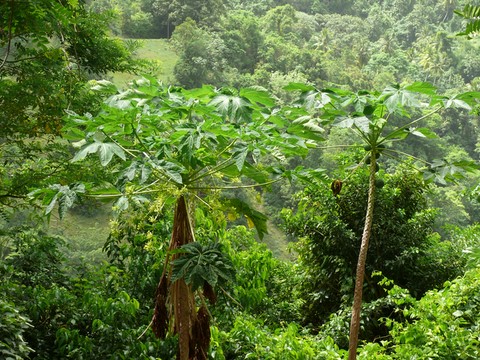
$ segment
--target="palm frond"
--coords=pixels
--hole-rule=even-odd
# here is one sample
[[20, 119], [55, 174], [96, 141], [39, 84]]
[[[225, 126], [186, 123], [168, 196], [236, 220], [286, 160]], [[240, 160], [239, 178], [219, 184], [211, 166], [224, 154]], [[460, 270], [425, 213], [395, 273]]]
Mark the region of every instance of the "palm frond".
[[462, 36], [466, 36], [469, 38], [474, 38], [480, 34], [480, 6], [472, 5], [466, 5], [462, 11], [456, 10], [455, 13], [468, 21], [464, 31], [456, 35]]

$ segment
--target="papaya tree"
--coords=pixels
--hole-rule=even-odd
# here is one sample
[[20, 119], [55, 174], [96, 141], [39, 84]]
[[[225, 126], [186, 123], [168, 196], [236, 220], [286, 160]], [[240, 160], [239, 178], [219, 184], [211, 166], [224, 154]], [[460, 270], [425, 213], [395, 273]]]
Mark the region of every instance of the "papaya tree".
[[[218, 282], [231, 279], [232, 267], [216, 242], [203, 245], [195, 241], [195, 227], [194, 208], [196, 203], [209, 208], [208, 196], [220, 196], [223, 190], [257, 186], [265, 186], [281, 179], [285, 173], [279, 168], [265, 166], [258, 160], [265, 154], [274, 159], [292, 155], [305, 155], [313, 141], [321, 140], [321, 130], [314, 118], [300, 108], [278, 109], [274, 100], [265, 90], [257, 88], [236, 89], [217, 89], [207, 86], [197, 89], [187, 90], [177, 87], [165, 87], [152, 78], [146, 77], [133, 83], [129, 89], [120, 91], [107, 81], [95, 82], [92, 90], [111, 94], [98, 114], [79, 115], [70, 111], [62, 134], [77, 150], [71, 162], [81, 162], [92, 155], [111, 172], [118, 175], [116, 182], [106, 183], [101, 179], [95, 183], [64, 185], [59, 184], [31, 193], [38, 198], [43, 198], [47, 213], [51, 213], [57, 204], [61, 215], [80, 196], [91, 196], [116, 200], [113, 208], [120, 212], [127, 209], [132, 202], [155, 201], [159, 210], [170, 204], [174, 206], [172, 235], [155, 298], [155, 309], [151, 325], [156, 335], [162, 338], [170, 334], [178, 335], [178, 360], [206, 359], [210, 339], [209, 312], [205, 301], [215, 302], [214, 288]], [[266, 216], [239, 199], [225, 196], [219, 200], [225, 208], [245, 216], [256, 229], [261, 239], [266, 232]]]
[[[425, 118], [439, 112], [444, 108], [457, 107], [470, 109], [470, 104], [474, 104], [479, 97], [479, 93], [466, 93], [450, 98], [439, 95], [434, 87], [427, 83], [414, 83], [403, 86], [397, 85], [388, 87], [382, 92], [370, 92], [366, 91], [354, 92], [336, 89], [318, 90], [304, 85], [292, 84], [287, 88], [301, 91], [301, 103], [313, 113], [336, 126], [351, 129], [355, 134], [358, 141], [365, 151], [363, 159], [357, 164], [353, 164], [353, 172], [360, 166], [367, 166], [369, 174], [368, 181], [368, 192], [363, 229], [357, 263], [351, 321], [350, 325], [349, 360], [356, 359], [365, 271], [369, 241], [371, 235], [375, 202], [375, 193], [380, 156], [400, 161], [409, 158], [414, 161], [414, 166], [423, 173], [425, 181], [436, 181], [444, 184], [448, 181], [454, 181], [462, 176], [462, 172], [475, 170], [477, 165], [467, 162], [448, 163], [443, 160], [425, 160], [416, 158], [401, 151], [396, 144], [410, 136], [416, 136], [427, 139], [437, 137], [430, 129], [420, 126]], [[341, 196], [342, 183], [349, 180], [335, 179], [331, 185], [333, 196]], [[411, 114], [418, 114], [413, 119]]]

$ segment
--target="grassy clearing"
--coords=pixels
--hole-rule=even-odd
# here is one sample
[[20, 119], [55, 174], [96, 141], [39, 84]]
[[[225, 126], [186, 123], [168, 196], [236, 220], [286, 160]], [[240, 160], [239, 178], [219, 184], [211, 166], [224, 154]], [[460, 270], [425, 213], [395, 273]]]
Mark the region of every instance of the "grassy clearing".
[[265, 235], [263, 241], [272, 252], [274, 256], [280, 259], [285, 260], [292, 260], [296, 257], [290, 252], [288, 247], [289, 243], [286, 236], [272, 221], [268, 220], [267, 223], [267, 228], [269, 233]]
[[[174, 82], [173, 70], [178, 58], [178, 56], [170, 46], [167, 39], [143, 39], [141, 41], [143, 46], [137, 50], [136, 58], [141, 59], [155, 60], [159, 63], [159, 67], [153, 71], [154, 75], [167, 84]], [[134, 79], [138, 78], [140, 76], [126, 73], [116, 73], [111, 74], [113, 81], [117, 86], [122, 87], [124, 86]]]
[[66, 239], [67, 243], [67, 256], [71, 259], [83, 259], [90, 264], [98, 264], [107, 259], [105, 254], [102, 249], [108, 237], [110, 231], [109, 222], [111, 205], [106, 204], [96, 210], [94, 214], [88, 215], [84, 215], [71, 211], [67, 213], [64, 219], [60, 220], [57, 216], [52, 216], [49, 226], [49, 231], [51, 234], [60, 235]]

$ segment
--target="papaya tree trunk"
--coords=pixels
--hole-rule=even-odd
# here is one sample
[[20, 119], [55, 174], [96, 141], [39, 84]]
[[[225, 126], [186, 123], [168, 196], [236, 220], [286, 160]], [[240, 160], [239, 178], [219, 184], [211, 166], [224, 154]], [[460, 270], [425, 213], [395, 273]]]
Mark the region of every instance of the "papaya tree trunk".
[[354, 298], [350, 328], [349, 347], [349, 351], [348, 360], [355, 360], [357, 355], [357, 351], [360, 323], [360, 318], [362, 302], [363, 285], [365, 274], [365, 269], [369, 240], [371, 235], [374, 209], [375, 187], [376, 161], [375, 156], [371, 156], [371, 161], [369, 169], [370, 174], [369, 181], [367, 208], [365, 222], [363, 231], [361, 244], [356, 271], [356, 277], [354, 294]]
[[[170, 284], [170, 270], [168, 268], [168, 264], [178, 258], [182, 254], [173, 254], [170, 258], [167, 256], [163, 273], [157, 288], [155, 310], [152, 322], [152, 327], [157, 337], [164, 338], [168, 330], [169, 322], [171, 325], [173, 334], [178, 334], [178, 345], [177, 360], [190, 360], [194, 358], [194, 353], [191, 349], [197, 347], [196, 343], [197, 339], [192, 338], [192, 330], [193, 326], [197, 320], [197, 317], [194, 294], [190, 286], [186, 284], [184, 279], [179, 279]], [[179, 249], [184, 245], [195, 241], [193, 231], [189, 216], [187, 204], [184, 196], [180, 196], [177, 200], [174, 216], [172, 236], [169, 248], [170, 251]]]

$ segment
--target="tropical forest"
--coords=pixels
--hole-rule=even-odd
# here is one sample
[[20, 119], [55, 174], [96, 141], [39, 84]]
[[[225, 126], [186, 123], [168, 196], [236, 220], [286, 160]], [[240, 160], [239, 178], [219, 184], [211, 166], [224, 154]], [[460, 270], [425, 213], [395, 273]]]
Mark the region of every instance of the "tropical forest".
[[0, 360], [231, 360], [480, 359], [480, 32], [480, 3], [459, 0], [0, 0]]

